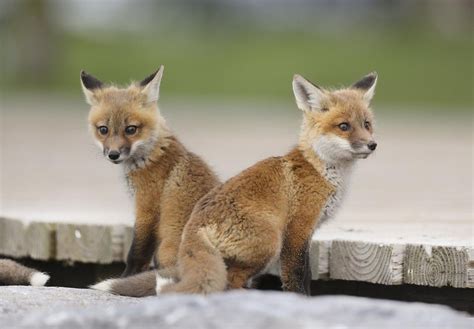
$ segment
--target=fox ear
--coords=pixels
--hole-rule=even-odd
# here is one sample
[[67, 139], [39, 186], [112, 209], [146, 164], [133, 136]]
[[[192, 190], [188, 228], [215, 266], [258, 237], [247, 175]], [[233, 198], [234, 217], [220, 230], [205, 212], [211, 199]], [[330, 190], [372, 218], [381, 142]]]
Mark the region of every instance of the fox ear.
[[378, 77], [376, 72], [373, 72], [369, 74], [363, 77], [363, 78], [352, 85], [351, 88], [360, 90], [363, 94], [363, 98], [365, 102], [370, 103], [375, 93], [375, 89]]
[[147, 101], [148, 103], [155, 102], [159, 99], [159, 93], [160, 85], [164, 69], [164, 65], [161, 65], [159, 69], [141, 81], [139, 84], [143, 88], [142, 92], [147, 95]]
[[103, 83], [99, 80], [86, 72], [83, 69], [80, 74], [80, 78], [83, 92], [85, 96], [86, 100], [86, 101], [89, 105], [93, 105], [97, 103], [97, 101], [94, 94], [94, 91], [103, 87]]
[[298, 108], [304, 111], [316, 111], [321, 112], [325, 110], [324, 104], [327, 96], [323, 90], [306, 79], [299, 74], [294, 75], [292, 85], [294, 94]]

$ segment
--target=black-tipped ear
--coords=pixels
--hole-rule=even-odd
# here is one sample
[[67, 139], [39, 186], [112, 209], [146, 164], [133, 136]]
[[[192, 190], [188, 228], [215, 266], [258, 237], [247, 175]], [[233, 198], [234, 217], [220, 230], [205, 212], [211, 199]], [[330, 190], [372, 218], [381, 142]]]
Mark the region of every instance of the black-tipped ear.
[[82, 70], [80, 74], [80, 77], [82, 89], [87, 103], [91, 105], [96, 105], [97, 101], [94, 91], [103, 87], [103, 83], [99, 80], [91, 75]]
[[83, 86], [87, 89], [90, 90], [98, 89], [103, 87], [103, 83], [99, 80], [93, 76], [82, 70], [80, 75]]
[[364, 90], [365, 91], [369, 89], [373, 86], [377, 79], [377, 73], [375, 72], [373, 72], [369, 74], [363, 77], [363, 78], [352, 85], [352, 88]]
[[142, 80], [139, 84], [141, 87], [144, 87], [150, 83], [154, 78], [159, 71], [160, 70], [156, 70], [156, 71]]
[[351, 88], [356, 89], [362, 91], [364, 100], [368, 103], [371, 101], [375, 93], [375, 89], [377, 82], [378, 76], [376, 72], [373, 72], [369, 74], [363, 77], [363, 78], [352, 85]]

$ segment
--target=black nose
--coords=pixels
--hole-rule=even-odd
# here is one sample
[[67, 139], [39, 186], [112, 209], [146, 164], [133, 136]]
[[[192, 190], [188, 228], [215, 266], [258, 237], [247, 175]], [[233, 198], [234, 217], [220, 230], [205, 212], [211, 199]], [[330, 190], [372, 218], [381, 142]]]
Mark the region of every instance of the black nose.
[[373, 151], [376, 149], [377, 145], [377, 143], [375, 142], [369, 142], [368, 145], [367, 145], [370, 150]]
[[117, 160], [120, 156], [120, 152], [116, 151], [110, 151], [108, 154], [109, 159], [113, 160]]

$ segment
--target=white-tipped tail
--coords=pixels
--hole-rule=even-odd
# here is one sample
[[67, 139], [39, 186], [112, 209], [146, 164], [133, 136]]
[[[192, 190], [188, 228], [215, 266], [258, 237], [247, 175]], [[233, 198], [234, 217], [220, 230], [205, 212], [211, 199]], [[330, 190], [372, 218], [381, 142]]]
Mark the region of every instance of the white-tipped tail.
[[[143, 297], [156, 295], [156, 287], [158, 283], [159, 289], [172, 281], [161, 276], [159, 281], [154, 271], [148, 271], [123, 278], [108, 279], [89, 287], [90, 288], [111, 293], [113, 294], [132, 297]], [[169, 271], [165, 271], [167, 274]]]
[[51, 277], [47, 274], [40, 272], [36, 272], [32, 274], [29, 281], [32, 286], [44, 286], [50, 278]]
[[116, 279], [108, 279], [91, 286], [89, 287], [92, 289], [98, 290], [102, 291], [107, 292], [112, 292], [112, 285], [115, 280]]
[[174, 282], [173, 278], [164, 278], [157, 273], [156, 276], [156, 292], [157, 296], [161, 291], [164, 286], [168, 284], [174, 283]]

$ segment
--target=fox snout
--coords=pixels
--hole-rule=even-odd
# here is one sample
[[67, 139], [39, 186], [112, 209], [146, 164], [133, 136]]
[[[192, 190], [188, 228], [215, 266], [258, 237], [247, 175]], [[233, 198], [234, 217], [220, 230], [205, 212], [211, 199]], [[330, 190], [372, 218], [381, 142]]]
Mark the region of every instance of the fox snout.
[[104, 155], [107, 159], [116, 164], [120, 163], [128, 158], [130, 153], [130, 149], [126, 147], [123, 147], [119, 149], [104, 148]]
[[352, 145], [351, 145], [354, 151], [357, 158], [361, 158], [365, 159], [377, 148], [377, 144], [378, 143], [373, 140], [369, 140], [367, 143], [367, 141], [363, 141], [353, 142]]
[[370, 141], [367, 145], [367, 148], [368, 146], [369, 150], [374, 151], [376, 149], [377, 145], [378, 144], [374, 141]]
[[108, 153], [108, 157], [109, 159], [114, 161], [119, 159], [120, 155], [120, 152], [113, 150]]

